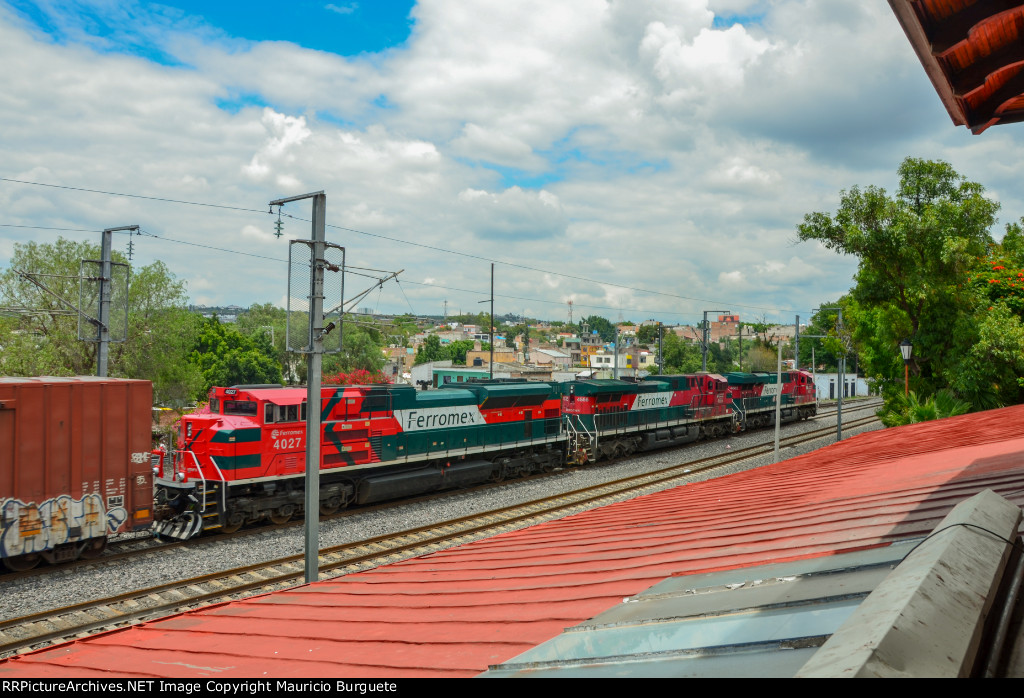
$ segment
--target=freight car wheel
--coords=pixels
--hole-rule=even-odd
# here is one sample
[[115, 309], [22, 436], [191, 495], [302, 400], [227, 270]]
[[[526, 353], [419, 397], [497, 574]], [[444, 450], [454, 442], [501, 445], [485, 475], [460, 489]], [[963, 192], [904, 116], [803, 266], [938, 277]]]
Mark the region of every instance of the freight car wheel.
[[7, 558], [4, 558], [4, 564], [11, 572], [21, 572], [30, 570], [36, 567], [42, 559], [38, 553], [31, 553]]
[[103, 553], [107, 545], [107, 538], [98, 538], [89, 542], [81, 552], [79, 556], [83, 559], [96, 559]]

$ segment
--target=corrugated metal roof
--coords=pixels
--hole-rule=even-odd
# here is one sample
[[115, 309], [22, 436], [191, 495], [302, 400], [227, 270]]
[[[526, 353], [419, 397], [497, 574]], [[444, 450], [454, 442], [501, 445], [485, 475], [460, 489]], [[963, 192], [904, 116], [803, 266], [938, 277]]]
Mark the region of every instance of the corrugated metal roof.
[[671, 576], [704, 573], [821, 557], [924, 535], [959, 501], [989, 487], [1015, 502], [1024, 502], [1024, 439], [1019, 426], [1024, 420], [1024, 406], [859, 435], [817, 452], [747, 472], [669, 490], [359, 574], [190, 613], [42, 651], [0, 664], [0, 676], [76, 675], [261, 677], [320, 676], [472, 676], [510, 659]]

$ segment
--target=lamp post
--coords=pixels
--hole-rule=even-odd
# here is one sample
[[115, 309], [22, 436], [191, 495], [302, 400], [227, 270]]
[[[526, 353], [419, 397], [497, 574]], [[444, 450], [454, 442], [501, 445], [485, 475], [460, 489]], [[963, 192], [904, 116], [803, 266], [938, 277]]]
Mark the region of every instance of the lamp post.
[[904, 339], [899, 345], [900, 351], [904, 361], [905, 367], [905, 396], [908, 396], [909, 392], [909, 363], [912, 353], [912, 342], [908, 339]]

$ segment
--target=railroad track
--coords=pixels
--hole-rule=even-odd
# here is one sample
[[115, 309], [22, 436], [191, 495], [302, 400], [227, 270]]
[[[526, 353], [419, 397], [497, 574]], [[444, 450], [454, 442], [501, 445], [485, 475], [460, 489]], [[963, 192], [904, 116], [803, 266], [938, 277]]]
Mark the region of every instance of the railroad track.
[[[435, 552], [446, 548], [671, 487], [698, 474], [773, 452], [774, 443], [761, 444], [624, 478], [475, 515], [320, 550], [320, 580], [327, 579]], [[96, 600], [0, 622], [0, 658], [45, 646], [211, 604], [288, 588], [304, 582], [304, 556], [294, 555], [276, 560], [168, 583], [104, 599]], [[830, 426], [780, 439], [780, 450], [830, 436], [835, 427]], [[874, 415], [850, 419], [847, 424], [851, 429], [878, 421]]]
[[[170, 549], [179, 547], [221, 543], [226, 540], [257, 535], [266, 531], [267, 526], [254, 526], [234, 533], [206, 536], [186, 541], [160, 541], [151, 536], [137, 536], [124, 540], [112, 540], [103, 556], [80, 560], [55, 566], [43, 565], [34, 569], [18, 572], [0, 571], [0, 576], [6, 580], [17, 580], [88, 567], [101, 567], [142, 556], [166, 553]], [[388, 502], [344, 510], [333, 515], [320, 517], [322, 521], [340, 518], [387, 509], [398, 505], [428, 501], [450, 496], [454, 491], [447, 490], [437, 493], [431, 493], [395, 502]], [[847, 415], [866, 409], [874, 409], [883, 404], [881, 400], [867, 401], [860, 399], [845, 406]], [[812, 422], [833, 418], [836, 410], [835, 404], [819, 408], [818, 416], [812, 418]], [[456, 491], [462, 493], [471, 493], [500, 487], [509, 483], [486, 483]], [[510, 482], [521, 482], [550, 477], [567, 469], [551, 473], [540, 473]], [[278, 525], [277, 529], [286, 529], [304, 525], [302, 519]], [[611, 463], [603, 460], [597, 467], [605, 466]]]
[[[267, 530], [267, 525], [258, 525], [228, 534], [209, 535], [186, 541], [160, 541], [151, 536], [139, 536], [135, 534], [124, 540], [112, 540], [107, 549], [100, 557], [80, 560], [55, 566], [44, 565], [30, 570], [11, 572], [0, 569], [0, 578], [13, 581], [83, 568], [107, 567], [134, 558], [166, 553], [170, 549], [187, 546], [215, 545], [231, 539], [249, 537], [263, 533]], [[454, 491], [447, 490], [404, 499], [399, 502], [387, 502], [345, 510], [329, 516], [321, 516], [322, 521], [344, 518], [350, 516], [384, 510], [400, 505], [434, 500], [450, 496]], [[873, 409], [882, 404], [882, 400], [868, 401], [861, 399], [846, 405], [848, 416], [863, 409]], [[486, 483], [455, 491], [461, 493], [472, 493], [504, 486], [506, 483]], [[567, 468], [553, 473], [540, 473], [509, 482], [524, 482], [554, 476], [573, 468]], [[811, 419], [817, 421], [834, 417], [835, 405], [819, 408], [819, 414]], [[301, 519], [274, 526], [280, 530], [304, 525]], [[609, 466], [611, 461], [601, 461], [597, 467]]]

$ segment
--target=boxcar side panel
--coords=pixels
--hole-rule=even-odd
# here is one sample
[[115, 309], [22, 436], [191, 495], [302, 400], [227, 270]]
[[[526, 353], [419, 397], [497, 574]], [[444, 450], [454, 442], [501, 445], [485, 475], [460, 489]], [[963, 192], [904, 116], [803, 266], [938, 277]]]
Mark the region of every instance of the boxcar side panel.
[[145, 527], [151, 522], [152, 480], [149, 462], [152, 386], [146, 381], [92, 378], [0, 378], [0, 509], [0, 558], [19, 566], [30, 566], [38, 556], [57, 561], [97, 551], [110, 533]]

